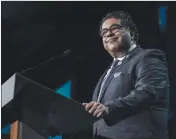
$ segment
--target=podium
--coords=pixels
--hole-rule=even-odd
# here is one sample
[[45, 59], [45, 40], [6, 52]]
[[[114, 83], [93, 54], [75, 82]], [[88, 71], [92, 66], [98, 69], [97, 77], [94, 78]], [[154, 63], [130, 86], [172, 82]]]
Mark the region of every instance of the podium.
[[87, 128], [93, 124], [99, 118], [94, 117], [85, 111], [84, 107], [79, 103], [71, 99], [69, 99], [61, 95], [57, 94], [52, 90], [37, 83], [17, 73], [16, 73], [6, 81], [2, 86], [2, 127], [8, 124], [10, 124], [18, 120], [23, 123], [36, 133], [40, 135], [44, 138], [48, 138], [48, 136], [62, 135], [64, 134], [73, 133]]

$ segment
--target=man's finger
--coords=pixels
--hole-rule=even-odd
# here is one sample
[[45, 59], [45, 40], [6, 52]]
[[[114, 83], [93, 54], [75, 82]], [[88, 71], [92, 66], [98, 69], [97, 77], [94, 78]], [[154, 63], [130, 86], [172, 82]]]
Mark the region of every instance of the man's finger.
[[98, 103], [94, 103], [94, 104], [89, 111], [89, 113], [93, 113], [97, 108], [99, 105]]
[[97, 116], [98, 118], [102, 116], [103, 115], [103, 111], [99, 112], [99, 114]]
[[94, 112], [94, 114], [92, 115], [96, 116], [102, 109], [102, 105], [100, 103], [99, 105]]
[[89, 102], [91, 103], [87, 103], [85, 106], [85, 109], [88, 111], [94, 104], [96, 102]]
[[93, 116], [97, 116], [102, 110], [103, 109], [96, 107], [98, 108], [94, 111]]

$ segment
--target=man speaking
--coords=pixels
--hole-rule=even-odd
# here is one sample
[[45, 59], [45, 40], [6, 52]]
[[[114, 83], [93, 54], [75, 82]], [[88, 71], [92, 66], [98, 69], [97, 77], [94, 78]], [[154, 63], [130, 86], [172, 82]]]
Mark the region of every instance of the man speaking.
[[145, 50], [138, 46], [138, 33], [136, 25], [133, 22], [129, 14], [122, 11], [116, 11], [107, 14], [102, 20], [100, 27], [100, 33], [105, 50], [113, 57], [113, 61], [101, 77], [95, 88], [92, 101], [88, 103], [83, 103], [87, 111], [94, 116], [102, 118], [96, 122], [93, 129], [95, 139], [168, 139], [167, 134], [167, 116], [169, 89], [168, 73], [165, 55], [162, 51], [155, 49], [147, 49]]

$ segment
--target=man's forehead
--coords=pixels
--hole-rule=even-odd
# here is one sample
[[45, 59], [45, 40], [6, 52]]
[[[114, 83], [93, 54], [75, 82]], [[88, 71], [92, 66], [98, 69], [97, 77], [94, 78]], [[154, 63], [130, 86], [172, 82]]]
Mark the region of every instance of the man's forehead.
[[102, 25], [102, 29], [107, 28], [108, 28], [114, 24], [119, 24], [120, 26], [120, 19], [112, 18], [108, 18], [110, 19], [105, 20], [103, 24]]

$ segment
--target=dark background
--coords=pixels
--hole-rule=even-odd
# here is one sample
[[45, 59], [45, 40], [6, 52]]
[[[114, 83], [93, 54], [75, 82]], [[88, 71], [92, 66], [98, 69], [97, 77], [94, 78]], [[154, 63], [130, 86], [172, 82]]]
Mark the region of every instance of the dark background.
[[[38, 67], [23, 73], [26, 76], [44, 85], [54, 89], [70, 79], [74, 81], [74, 94], [73, 98], [80, 102], [86, 102], [91, 100], [93, 90], [100, 76], [112, 59], [104, 50], [99, 35], [99, 26], [101, 18], [109, 11], [119, 10], [123, 10], [130, 13], [139, 30], [139, 42], [142, 48], [158, 48], [164, 51], [167, 57], [171, 87], [170, 98], [170, 110], [172, 114], [168, 121], [168, 126], [170, 135], [170, 139], [174, 139], [176, 131], [176, 111], [174, 108], [176, 105], [175, 97], [176, 99], [176, 79], [174, 63], [175, 63], [175, 44], [176, 20], [175, 16], [176, 12], [176, 2], [46, 2], [1, 2], [1, 49], [2, 55], [1, 68], [1, 85], [11, 76], [16, 72], [20, 72], [25, 69], [31, 67], [52, 57], [57, 56], [66, 50], [71, 48], [71, 53], [67, 56], [62, 56], [62, 58], [53, 60], [47, 64]], [[159, 29], [159, 7], [167, 4], [167, 28], [162, 34]], [[87, 133], [86, 137], [90, 137], [90, 133]], [[80, 133], [77, 137], [84, 136]]]

